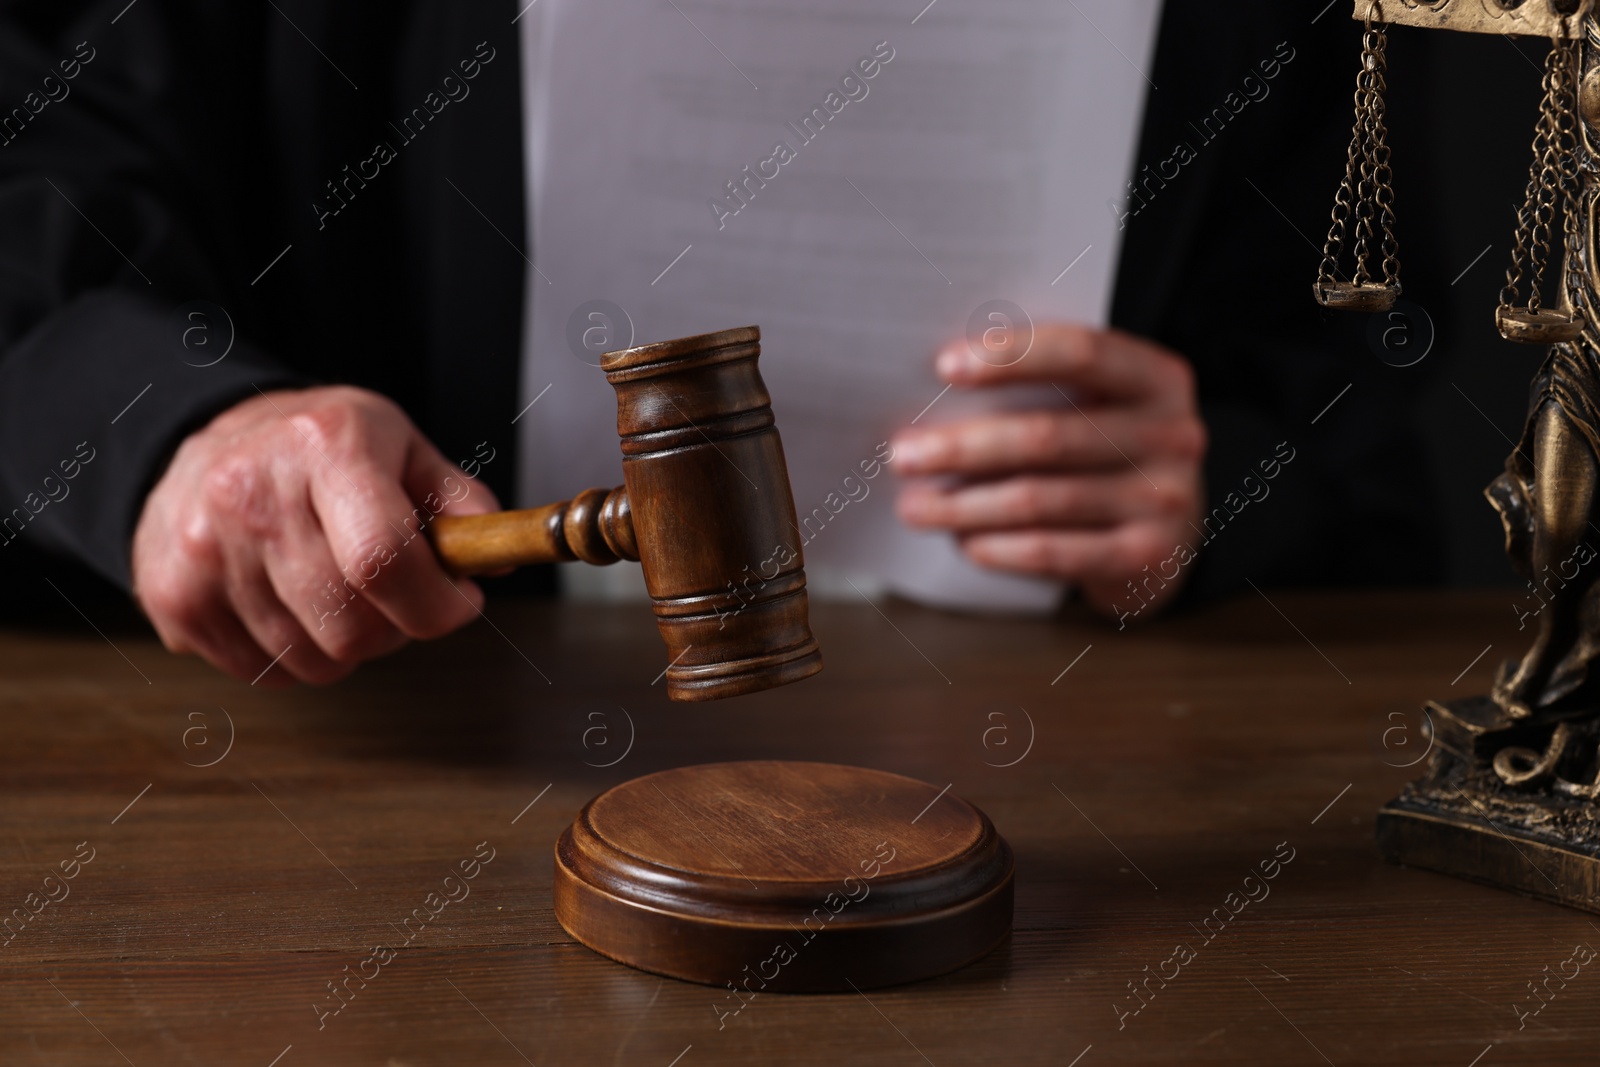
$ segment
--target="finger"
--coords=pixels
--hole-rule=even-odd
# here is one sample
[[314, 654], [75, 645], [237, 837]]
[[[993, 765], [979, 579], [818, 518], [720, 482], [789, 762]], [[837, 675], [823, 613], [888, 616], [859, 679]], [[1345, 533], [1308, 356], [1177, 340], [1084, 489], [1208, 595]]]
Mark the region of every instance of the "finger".
[[267, 573], [265, 560], [278, 559], [295, 550], [292, 530], [308, 521], [308, 509], [288, 507], [280, 510], [278, 527], [268, 538], [257, 540], [241, 536], [224, 537], [224, 574], [219, 583], [230, 603], [231, 608], [258, 646], [265, 650], [274, 668], [265, 675], [270, 678], [295, 679], [313, 684], [327, 684], [349, 673], [320, 650], [285, 605], [285, 600], [306, 599], [274, 588]]
[[304, 482], [292, 476], [279, 489], [280, 506], [277, 525], [270, 535], [256, 543], [242, 537], [229, 539], [228, 589], [240, 614], [260, 642], [275, 654], [285, 651], [285, 669], [307, 681], [322, 685], [344, 676], [357, 664], [403, 646], [408, 639], [358, 592], [371, 572], [366, 567], [341, 571], [306, 497]]
[[1196, 417], [1155, 418], [1133, 409], [1101, 408], [1091, 415], [1084, 410], [1011, 413], [985, 416], [947, 425], [903, 431], [894, 439], [895, 469], [902, 474], [953, 473], [979, 475], [1038, 469], [1077, 470], [1139, 469], [1139, 462], [1157, 455], [1165, 459], [1193, 460], [1202, 455], [1205, 445], [1204, 427]]
[[462, 515], [481, 514], [500, 510], [500, 503], [488, 485], [470, 476], [449, 460], [428, 440], [414, 435], [409, 446], [401, 479], [402, 487], [412, 501], [424, 502], [431, 492], [443, 504], [439, 514]]
[[[419, 436], [413, 439], [402, 478], [402, 485], [412, 500], [428, 503], [428, 494], [433, 493], [436, 501], [442, 496], [443, 504], [439, 515], [467, 515], [482, 514], [499, 510], [500, 505], [495, 494], [487, 485], [471, 477], [447, 459], [426, 439]], [[500, 577], [510, 574], [515, 569], [510, 567], [483, 572], [486, 577]], [[460, 589], [469, 586], [479, 589], [471, 579], [451, 578]]]
[[357, 664], [336, 662], [323, 652], [278, 598], [263, 570], [246, 583], [230, 588], [230, 596], [235, 610], [256, 643], [267, 651], [273, 669], [260, 671], [264, 682], [274, 679], [292, 679], [315, 685], [329, 684], [348, 675]]
[[1123, 583], [1144, 572], [1144, 568], [1172, 556], [1175, 550], [1169, 534], [1152, 523], [1134, 523], [1100, 531], [1020, 530], [971, 534], [961, 538], [961, 547], [971, 559], [983, 566], [1100, 586]]
[[196, 637], [202, 644], [199, 652], [206, 660], [236, 679], [270, 689], [286, 688], [294, 684], [295, 677], [288, 673], [269, 670], [274, 658], [263, 649], [230, 606], [223, 605], [207, 625], [205, 633]]
[[1148, 482], [1136, 472], [1110, 475], [1054, 476], [1025, 475], [946, 489], [926, 484], [912, 485], [899, 494], [897, 512], [910, 525], [927, 528], [941, 528], [959, 532], [1025, 528], [1102, 528], [1133, 520], [1180, 518], [1191, 514], [1197, 505], [1196, 492], [1180, 479], [1165, 477], [1161, 483]]
[[[272, 659], [253, 638], [224, 597], [218, 594], [221, 584], [212, 584], [200, 574], [200, 568], [184, 568], [184, 574], [142, 583], [138, 593], [141, 604], [167, 650], [179, 654], [193, 653], [235, 678], [250, 682], [258, 677]], [[267, 683], [273, 687], [289, 684], [287, 677]]]
[[326, 465], [314, 468], [310, 483], [312, 505], [332, 555], [335, 570], [359, 579], [361, 597], [408, 637], [422, 639], [440, 637], [477, 617], [483, 602], [482, 591], [471, 580], [452, 581], [443, 571], [425, 536], [426, 527], [450, 503], [439, 488], [426, 491], [415, 504], [400, 485], [402, 470], [386, 471], [369, 459], [353, 458], [336, 469]]
[[337, 569], [319, 529], [305, 529], [305, 523], [287, 523], [277, 536], [262, 546], [261, 555], [230, 574], [229, 589], [237, 610], [259, 643], [281, 658], [281, 666], [296, 678], [314, 684], [327, 684], [347, 676], [358, 663], [391, 652], [408, 641], [390, 622], [368, 604]]
[[1113, 400], [1128, 401], [1167, 396], [1187, 401], [1193, 394], [1193, 370], [1186, 360], [1161, 346], [1122, 331], [1096, 329], [1082, 325], [1053, 323], [1036, 326], [1031, 344], [1022, 357], [990, 360], [963, 341], [945, 347], [936, 359], [937, 372], [948, 381], [965, 386], [981, 386], [1023, 382], [1043, 382]]

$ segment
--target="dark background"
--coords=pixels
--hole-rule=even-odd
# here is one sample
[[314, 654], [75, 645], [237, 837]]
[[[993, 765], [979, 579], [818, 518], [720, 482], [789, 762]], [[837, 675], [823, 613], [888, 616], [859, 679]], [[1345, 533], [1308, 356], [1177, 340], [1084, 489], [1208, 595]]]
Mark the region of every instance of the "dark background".
[[[1527, 407], [1528, 385], [1543, 356], [1543, 349], [1503, 341], [1494, 326], [1493, 314], [1509, 261], [1515, 215], [1526, 185], [1546, 43], [1495, 36], [1436, 32], [1397, 27], [1389, 31], [1389, 120], [1405, 298], [1427, 310], [1437, 330], [1433, 350], [1419, 365], [1382, 370], [1391, 375], [1421, 375], [1426, 379], [1417, 410], [1424, 452], [1434, 494], [1451, 585], [1519, 585], [1503, 555], [1500, 522], [1480, 492], [1499, 471], [1519, 434]], [[1343, 160], [1329, 160], [1325, 179], [1330, 207]], [[1359, 31], [1352, 34], [1348, 70], [1353, 84]], [[1321, 227], [1309, 236], [1320, 244], [1326, 225]], [[1466, 270], [1487, 246], [1488, 254]], [[1342, 14], [1342, 2], [1328, 17]]]

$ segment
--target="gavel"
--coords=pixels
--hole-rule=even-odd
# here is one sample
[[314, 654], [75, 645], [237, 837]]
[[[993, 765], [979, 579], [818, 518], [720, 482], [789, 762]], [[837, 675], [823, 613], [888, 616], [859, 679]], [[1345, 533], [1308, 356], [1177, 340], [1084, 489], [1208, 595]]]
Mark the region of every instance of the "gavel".
[[639, 561], [670, 661], [665, 673], [670, 700], [702, 701], [744, 694], [798, 681], [822, 670], [820, 651], [810, 628], [802, 551], [784, 453], [759, 366], [760, 328], [750, 326], [606, 353], [600, 364], [616, 393], [625, 485], [611, 489], [591, 488], [566, 501], [535, 508], [471, 516], [439, 516], [431, 527], [433, 547], [448, 571], [461, 576], [494, 572], [526, 564], [575, 561], [606, 566], [623, 559]]

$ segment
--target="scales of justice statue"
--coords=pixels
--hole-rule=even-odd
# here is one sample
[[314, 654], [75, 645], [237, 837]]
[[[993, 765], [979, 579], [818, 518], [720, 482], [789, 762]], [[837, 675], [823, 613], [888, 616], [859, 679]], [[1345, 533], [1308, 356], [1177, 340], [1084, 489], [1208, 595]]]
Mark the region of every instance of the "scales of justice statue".
[[[1591, 546], [1600, 540], [1600, 222], [1600, 0], [1355, 0], [1354, 18], [1365, 23], [1361, 64], [1356, 78], [1354, 131], [1314, 294], [1323, 307], [1386, 313], [1402, 291], [1385, 117], [1386, 36], [1389, 25], [1540, 37], [1550, 40], [1525, 202], [1518, 214], [1511, 262], [1495, 316], [1507, 340], [1550, 346], [1532, 384], [1530, 409], [1520, 441], [1485, 493], [1503, 520], [1509, 561], [1541, 602], [1537, 639], [1521, 658], [1501, 665], [1490, 694], [1426, 705], [1433, 741], [1426, 773], [1380, 810], [1376, 833], [1385, 858], [1600, 912], [1600, 569]], [[1543, 302], [1547, 270], [1554, 290], [1552, 303]]]

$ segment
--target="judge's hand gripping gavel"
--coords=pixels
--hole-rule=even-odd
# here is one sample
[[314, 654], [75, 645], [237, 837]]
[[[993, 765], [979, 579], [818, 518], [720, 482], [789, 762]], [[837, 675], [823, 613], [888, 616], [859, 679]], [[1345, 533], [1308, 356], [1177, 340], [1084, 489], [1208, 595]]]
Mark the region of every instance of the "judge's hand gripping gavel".
[[[412, 637], [438, 637], [476, 616], [482, 595], [465, 577], [535, 562], [640, 560], [666, 650], [668, 694], [675, 700], [716, 699], [780, 685], [817, 673], [822, 661], [808, 624], [804, 573], [785, 461], [757, 361], [760, 331], [748, 327], [610, 353], [601, 364], [617, 394], [625, 486], [584, 491], [571, 500], [523, 511], [495, 512], [490, 492], [462, 477], [390, 402], [357, 389], [266, 394], [231, 409], [185, 443], [148, 499], [133, 542], [134, 591], [169, 649], [199, 652], [237, 677], [273, 681], [272, 663], [307, 681], [330, 681]], [[291, 462], [291, 454], [310, 447], [323, 463]], [[430, 498], [431, 526], [410, 502]], [[434, 552], [415, 534], [427, 524]]]

